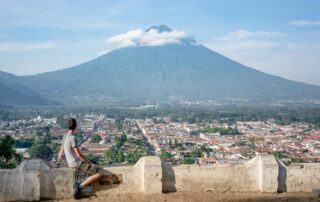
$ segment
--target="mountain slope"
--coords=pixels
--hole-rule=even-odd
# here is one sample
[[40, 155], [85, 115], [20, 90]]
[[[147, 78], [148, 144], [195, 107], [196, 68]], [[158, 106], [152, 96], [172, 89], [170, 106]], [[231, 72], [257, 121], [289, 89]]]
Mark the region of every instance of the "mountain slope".
[[40, 97], [40, 94], [33, 90], [25, 86], [21, 85], [22, 81], [22, 78], [13, 74], [8, 73], [0, 71], [0, 80], [1, 82], [14, 90], [18, 91], [22, 94], [30, 96], [36, 96]]
[[[88, 97], [107, 96], [126, 101], [159, 101], [182, 100], [216, 100], [223, 101], [228, 100], [271, 101], [285, 100], [320, 99], [320, 87], [292, 81], [267, 74], [245, 66], [221, 55], [199, 44], [193, 38], [183, 38], [177, 43], [155, 46], [135, 46], [115, 50], [83, 64], [62, 70], [31, 76], [21, 77], [23, 84], [46, 96], [64, 99], [70, 97]], [[155, 30], [159, 33], [168, 33], [172, 30], [164, 25], [152, 27], [146, 31]]]
[[0, 82], [0, 104], [7, 105], [38, 105], [40, 106], [52, 104], [58, 104], [57, 102], [53, 102], [46, 99], [40, 97], [22, 94], [22, 93], [10, 87], [5, 84]]
[[226, 98], [231, 98], [255, 100], [290, 100], [320, 98], [320, 87], [291, 81], [269, 75], [247, 67], [222, 56], [202, 46], [167, 45], [159, 47], [140, 47], [128, 48], [117, 50], [91, 61], [75, 67], [59, 71], [47, 73], [26, 78], [26, 84], [35, 89], [50, 96], [57, 95], [63, 96], [74, 95], [97, 95], [102, 94], [124, 99], [141, 100], [156, 100], [165, 101], [169, 99], [180, 99], [198, 100], [209, 99], [222, 100]]

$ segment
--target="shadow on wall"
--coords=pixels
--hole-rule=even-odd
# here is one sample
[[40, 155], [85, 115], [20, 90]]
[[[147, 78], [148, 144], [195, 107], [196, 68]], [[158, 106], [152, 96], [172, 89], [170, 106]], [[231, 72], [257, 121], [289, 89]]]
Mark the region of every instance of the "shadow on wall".
[[176, 186], [175, 171], [173, 169], [171, 164], [163, 161], [161, 161], [162, 171], [162, 189], [164, 193], [175, 192], [177, 191]]
[[278, 165], [278, 179], [277, 177], [278, 181], [278, 187], [277, 192], [280, 193], [287, 192], [287, 169], [285, 165], [278, 159], [276, 157], [276, 161]]

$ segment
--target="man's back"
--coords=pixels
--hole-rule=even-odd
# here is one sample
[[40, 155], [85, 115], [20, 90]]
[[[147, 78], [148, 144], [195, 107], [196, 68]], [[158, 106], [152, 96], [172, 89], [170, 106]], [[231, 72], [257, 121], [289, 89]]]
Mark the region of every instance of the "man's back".
[[64, 135], [63, 140], [62, 142], [64, 151], [68, 165], [68, 166], [73, 168], [77, 167], [81, 164], [81, 160], [78, 158], [77, 157], [73, 149], [73, 147], [76, 147], [77, 145], [76, 141], [75, 136], [67, 133], [67, 134]]

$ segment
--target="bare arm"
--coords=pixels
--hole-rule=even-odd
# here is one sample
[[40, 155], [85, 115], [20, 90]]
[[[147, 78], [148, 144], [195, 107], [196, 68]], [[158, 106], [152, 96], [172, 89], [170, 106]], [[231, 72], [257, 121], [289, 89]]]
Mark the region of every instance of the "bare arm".
[[62, 157], [64, 153], [63, 145], [61, 145], [61, 146], [58, 157], [57, 162], [59, 164]]
[[74, 148], [73, 146], [74, 151], [79, 159], [83, 162], [90, 163], [91, 165], [91, 162], [84, 157], [80, 150], [76, 145]]

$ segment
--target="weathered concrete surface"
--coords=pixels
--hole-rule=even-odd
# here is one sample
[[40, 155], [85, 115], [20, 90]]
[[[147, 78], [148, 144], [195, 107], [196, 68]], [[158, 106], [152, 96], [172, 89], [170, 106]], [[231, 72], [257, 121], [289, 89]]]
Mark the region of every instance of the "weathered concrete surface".
[[33, 160], [23, 161], [16, 169], [0, 170], [0, 201], [36, 201], [42, 199], [56, 199], [70, 197], [73, 192], [73, 173], [72, 169], [50, 169], [43, 161], [36, 159], [38, 160]]
[[278, 164], [274, 156], [270, 155], [262, 155], [257, 158], [260, 158], [260, 190], [263, 192], [276, 192], [278, 189], [278, 181], [279, 169]]
[[[36, 201], [42, 199], [60, 199], [72, 197], [74, 181], [74, 170], [67, 168], [54, 168], [50, 169], [42, 160], [29, 160], [21, 163], [16, 169], [0, 170], [0, 201]], [[121, 180], [117, 180], [119, 184], [113, 184], [106, 186], [95, 186], [96, 190], [103, 190], [103, 194], [113, 195], [128, 194], [153, 194], [162, 193], [162, 175], [161, 162], [158, 157], [143, 157], [133, 166], [115, 167], [107, 168], [104, 174], [110, 176], [121, 176]]]
[[287, 167], [271, 155], [261, 155], [243, 164], [235, 165], [226, 165], [215, 167], [203, 167], [195, 165], [187, 165], [173, 166], [173, 167], [166, 163], [162, 163], [163, 175], [163, 192], [188, 191], [201, 191], [230, 192], [306, 192], [310, 193], [314, 188], [320, 188], [320, 164], [307, 164], [291, 165]]
[[0, 170], [0, 182], [1, 186], [0, 197], [0, 201], [31, 201], [40, 200], [41, 196], [40, 171], [42, 169], [48, 169], [48, 166], [40, 160], [32, 160], [28, 161], [23, 161], [16, 169], [8, 170]]
[[159, 158], [150, 156], [148, 157], [142, 157], [134, 166], [114, 167], [109, 167], [104, 169], [108, 170], [104, 174], [107, 175], [113, 173], [118, 176], [122, 176], [121, 184], [117, 184], [110, 186], [98, 186], [97, 190], [102, 190], [102, 193], [97, 192], [97, 196], [106, 195], [111, 196], [125, 194], [153, 194], [162, 193], [162, 181], [161, 183], [162, 175], [161, 162]]
[[141, 164], [137, 164], [134, 166], [112, 167], [105, 168], [108, 170], [104, 173], [104, 175], [108, 175], [112, 173], [118, 176], [121, 176], [121, 183], [119, 184], [115, 184], [104, 186], [102, 186], [96, 185], [97, 195], [100, 196], [104, 195], [113, 196], [124, 194], [132, 194], [143, 193], [142, 184], [142, 169], [137, 165], [142, 166]]
[[320, 164], [318, 163], [305, 163], [301, 164], [294, 164], [287, 167], [287, 186], [288, 192], [312, 192], [313, 189], [320, 189]]
[[22, 177], [19, 171], [15, 170], [0, 170], [0, 201], [4, 201], [21, 200], [23, 199], [22, 184], [21, 177]]
[[44, 199], [58, 199], [71, 197], [73, 196], [74, 174], [73, 170], [69, 168], [64, 168], [56, 169], [58, 168], [53, 168], [53, 169], [42, 171], [41, 176], [41, 198]]
[[[246, 163], [238, 165], [224, 165], [220, 167], [203, 167], [196, 165], [182, 165], [173, 167], [174, 176], [173, 178], [173, 173], [168, 172], [172, 175], [170, 176], [164, 176], [164, 184], [169, 185], [164, 190], [168, 192], [175, 191], [197, 191], [204, 192], [202, 191], [229, 192], [256, 192], [260, 191], [260, 183], [259, 179], [260, 175], [260, 158], [256, 158]], [[168, 180], [172, 180], [174, 178], [175, 182], [168, 182]]]
[[143, 173], [143, 190], [145, 194], [155, 194], [162, 193], [162, 174], [161, 161], [159, 158], [155, 158], [151, 156], [149, 156], [143, 158], [144, 162]]
[[[148, 195], [159, 194], [163, 192], [198, 192], [211, 191], [220, 193], [235, 192], [286, 192], [306, 192], [311, 193], [313, 189], [320, 189], [320, 164], [294, 164], [287, 167], [270, 155], [261, 155], [245, 163], [236, 165], [208, 166], [187, 165], [173, 166], [162, 161], [157, 157], [142, 157], [134, 166], [110, 167], [105, 171], [106, 179], [112, 181], [106, 185], [99, 185], [95, 186], [97, 197], [114, 196], [128, 194], [141, 194]], [[0, 201], [36, 201], [42, 199], [63, 199], [72, 197], [74, 180], [74, 175], [73, 170], [68, 168], [52, 169], [40, 160], [29, 160], [22, 163], [15, 169], [0, 170]]]

